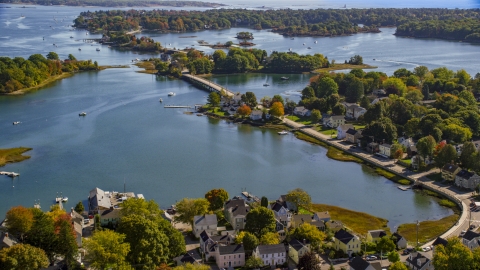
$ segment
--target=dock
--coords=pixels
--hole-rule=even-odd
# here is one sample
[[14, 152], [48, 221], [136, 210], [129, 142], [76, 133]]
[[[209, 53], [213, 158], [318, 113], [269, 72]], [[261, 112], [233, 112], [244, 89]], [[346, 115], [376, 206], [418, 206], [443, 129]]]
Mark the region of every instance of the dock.
[[192, 106], [184, 105], [186, 106], [182, 105], [165, 105], [164, 108], [192, 108]]
[[411, 187], [409, 186], [397, 186], [400, 190], [404, 191], [408, 191], [406, 190], [411, 189]]
[[12, 172], [0, 171], [0, 175], [5, 175], [10, 177], [13, 178], [20, 176], [20, 174], [18, 173]]

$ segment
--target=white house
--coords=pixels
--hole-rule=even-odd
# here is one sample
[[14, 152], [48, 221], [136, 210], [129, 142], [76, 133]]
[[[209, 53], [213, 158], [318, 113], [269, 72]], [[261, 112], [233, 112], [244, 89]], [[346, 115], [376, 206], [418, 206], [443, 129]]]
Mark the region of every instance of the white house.
[[335, 128], [339, 126], [340, 125], [344, 125], [345, 123], [345, 117], [342, 115], [328, 115], [322, 119], [323, 121], [323, 125], [331, 128]]
[[246, 223], [246, 216], [249, 210], [249, 208], [245, 205], [245, 201], [242, 199], [234, 199], [227, 201], [224, 205], [224, 215], [226, 220], [232, 225], [233, 229], [238, 230], [243, 230]]
[[250, 115], [250, 119], [255, 121], [257, 120], [261, 120], [262, 118], [263, 112], [260, 110], [253, 110]]
[[308, 252], [310, 252], [310, 244], [306, 239], [301, 242], [296, 239], [292, 239], [288, 244], [288, 248], [289, 248], [288, 252], [288, 256], [297, 264], [298, 264], [300, 258]]
[[193, 225], [193, 231], [194, 235], [198, 238], [203, 231], [205, 231], [210, 235], [216, 235], [217, 233], [217, 217], [214, 213], [210, 215], [204, 215], [194, 216]]
[[470, 249], [473, 250], [478, 247], [479, 247], [480, 235], [480, 234], [477, 233], [470, 230], [468, 230], [462, 237], [462, 243]]
[[459, 187], [462, 187], [467, 189], [474, 190], [480, 183], [480, 176], [473, 172], [470, 172], [466, 170], [462, 170], [456, 174], [455, 179], [455, 185]]
[[245, 264], [245, 251], [243, 245], [238, 245], [220, 246], [216, 246], [214, 252], [216, 260], [215, 259], [216, 263], [219, 268], [229, 268], [234, 267], [232, 268], [243, 267]]
[[378, 153], [386, 157], [390, 158], [391, 156], [391, 150], [392, 146], [389, 144], [384, 144], [386, 143], [379, 145], [379, 151]]
[[344, 125], [339, 125], [337, 128], [337, 139], [342, 139], [346, 138], [346, 131], [347, 133], [348, 129], [352, 129], [354, 128], [352, 124], [342, 124]]
[[264, 265], [268, 265], [273, 266], [284, 264], [287, 260], [286, 250], [284, 244], [278, 244], [276, 245], [260, 245], [255, 248], [252, 255], [253, 256], [262, 260]]
[[408, 148], [412, 146], [415, 146], [415, 144], [411, 138], [404, 137], [400, 137], [399, 139], [398, 137], [398, 143], [405, 147], [406, 148]]
[[407, 267], [408, 266], [413, 270], [433, 270], [434, 266], [432, 264], [430, 259], [429, 259], [419, 252], [411, 252], [406, 260]]
[[403, 249], [407, 247], [407, 241], [404, 237], [400, 235], [396, 232], [392, 234], [392, 235], [394, 242], [396, 245], [398, 249]]
[[298, 106], [300, 107], [295, 107], [293, 113], [294, 114], [298, 116], [310, 116], [311, 112], [303, 106]]
[[367, 112], [367, 109], [366, 109], [362, 107], [357, 104], [353, 103], [349, 103], [344, 102], [341, 104], [345, 107], [346, 111], [346, 114], [344, 115], [348, 118], [358, 119], [358, 117], [359, 117]]

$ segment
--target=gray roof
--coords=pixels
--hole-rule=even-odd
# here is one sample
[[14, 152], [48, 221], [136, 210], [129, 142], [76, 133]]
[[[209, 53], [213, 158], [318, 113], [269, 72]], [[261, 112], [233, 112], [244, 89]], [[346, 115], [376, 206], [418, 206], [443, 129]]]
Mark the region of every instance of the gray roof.
[[220, 246], [218, 246], [219, 253], [220, 255], [237, 254], [244, 254], [245, 252], [243, 245], [239, 244], [239, 245]]
[[340, 125], [336, 128], [338, 129], [339, 127], [341, 130], [345, 130], [352, 129], [355, 127], [351, 124], [342, 124], [344, 125]]
[[120, 216], [120, 209], [109, 209], [102, 212], [101, 217], [102, 219], [119, 218]]
[[343, 229], [341, 229], [335, 233], [334, 237], [345, 244], [349, 243], [355, 236]]
[[384, 143], [384, 144], [379, 145], [382, 146], [386, 148], [391, 148], [392, 146], [392, 145]]
[[305, 245], [300, 241], [294, 238], [289, 242], [289, 244], [290, 246], [296, 250], [297, 250], [297, 251], [306, 246], [306, 244], [309, 244], [309, 241], [307, 240], [303, 240], [305, 241]]
[[206, 231], [204, 229], [200, 234], [200, 238], [201, 238], [203, 242], [206, 242], [209, 238], [210, 240], [210, 237]]
[[247, 212], [248, 214], [248, 209], [245, 205], [245, 201], [244, 201], [241, 199], [233, 199], [231, 200], [226, 202], [225, 205], [225, 209], [226, 209], [232, 212], [233, 216], [237, 216], [241, 215], [246, 216]]
[[433, 244], [431, 245], [435, 246], [441, 244], [445, 246], [449, 243], [448, 242], [446, 239], [439, 237], [433, 242]]
[[284, 244], [278, 244], [274, 245], [261, 245], [257, 246], [257, 251], [258, 249], [259, 254], [269, 254], [286, 252], [286, 249]]
[[252, 110], [250, 115], [258, 115], [262, 116], [263, 114], [263, 112], [259, 110]]
[[356, 135], [358, 133], [362, 134], [361, 133], [361, 131], [350, 128], [351, 129], [348, 129], [346, 133], [352, 135]]
[[283, 204], [277, 201], [276, 202], [271, 204], [271, 209], [276, 212], [278, 212], [282, 209], [280, 208], [286, 208]]
[[466, 170], [461, 170], [456, 176], [467, 180], [474, 176], [475, 174], [474, 172], [470, 172]]
[[416, 269], [420, 269], [427, 264], [429, 261], [429, 259], [419, 252], [414, 252], [410, 254], [410, 256], [405, 260], [411, 264], [415, 265], [418, 268]]
[[210, 214], [212, 215], [208, 215], [194, 216], [194, 224], [195, 226], [210, 225], [217, 225], [217, 216], [214, 214]]
[[297, 214], [299, 215], [294, 215], [292, 216], [293, 222], [294, 222], [296, 226], [298, 226], [304, 223], [304, 222], [309, 223], [312, 221], [312, 215], [306, 214]]
[[366, 261], [361, 257], [360, 256], [356, 256], [355, 258], [348, 263], [351, 268], [351, 269], [356, 270], [363, 270], [367, 269], [370, 265], [370, 263]]
[[396, 240], [393, 242], [398, 243], [398, 241], [399, 241], [404, 237], [400, 235], [396, 232], [392, 234], [392, 237], [395, 237]]
[[344, 115], [333, 115], [328, 118], [332, 118], [334, 120], [340, 120], [345, 118]]
[[16, 244], [17, 244], [18, 241], [6, 233], [2, 233], [0, 236], [0, 246], [3, 246], [10, 247]]
[[232, 242], [232, 244], [235, 240], [233, 236], [229, 234], [225, 235], [222, 235], [210, 236], [210, 240], [211, 239], [215, 242]]
[[383, 230], [371, 230], [367, 232], [374, 238], [380, 238], [387, 235], [385, 231]]
[[451, 172], [449, 173], [454, 173], [458, 168], [458, 166], [456, 165], [447, 163], [447, 164], [444, 165], [442, 169], [444, 171]]
[[101, 207], [105, 208], [109, 208], [111, 204], [109, 197], [107, 195], [106, 196], [104, 191], [98, 188], [94, 188], [96, 189], [91, 190], [89, 195], [89, 199], [90, 205], [94, 208]]
[[194, 263], [202, 260], [202, 258], [201, 256], [196, 249], [194, 249], [186, 252], [180, 260], [181, 262], [186, 263]]
[[468, 230], [464, 235], [462, 238], [467, 240], [470, 241], [476, 238], [480, 237], [480, 234], [477, 233], [470, 230]]
[[329, 215], [328, 211], [324, 211], [326, 212], [315, 212], [314, 214], [320, 219], [324, 219], [329, 218], [327, 219], [331, 218], [330, 213]]

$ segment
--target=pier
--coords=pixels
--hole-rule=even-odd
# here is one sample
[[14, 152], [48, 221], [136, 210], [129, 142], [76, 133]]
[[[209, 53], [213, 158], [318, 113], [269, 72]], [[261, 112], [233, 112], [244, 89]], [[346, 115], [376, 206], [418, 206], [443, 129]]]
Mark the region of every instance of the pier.
[[165, 105], [164, 108], [192, 108], [192, 106], [184, 105], [186, 106], [182, 105]]
[[0, 175], [5, 175], [10, 177], [13, 178], [20, 176], [20, 174], [18, 173], [12, 172], [0, 171]]
[[212, 92], [216, 92], [220, 94], [224, 93], [224, 95], [230, 96], [234, 96], [234, 93], [226, 88], [220, 85], [213, 82], [194, 75], [184, 73], [182, 76], [183, 79], [193, 84], [198, 87], [206, 90]]

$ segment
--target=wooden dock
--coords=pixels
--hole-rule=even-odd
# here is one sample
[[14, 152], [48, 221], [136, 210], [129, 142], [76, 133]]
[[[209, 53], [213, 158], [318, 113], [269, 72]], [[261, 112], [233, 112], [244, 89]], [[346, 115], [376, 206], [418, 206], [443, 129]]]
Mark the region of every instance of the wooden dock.
[[192, 108], [192, 106], [175, 105], [174, 105], [165, 105], [164, 108]]

